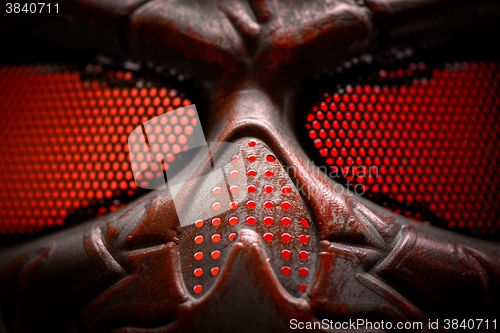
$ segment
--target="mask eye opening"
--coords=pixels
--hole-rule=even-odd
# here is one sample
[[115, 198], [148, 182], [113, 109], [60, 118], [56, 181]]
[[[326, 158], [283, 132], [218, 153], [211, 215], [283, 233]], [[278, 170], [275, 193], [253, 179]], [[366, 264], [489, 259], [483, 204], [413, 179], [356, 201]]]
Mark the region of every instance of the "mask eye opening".
[[[0, 85], [6, 89], [0, 95], [6, 128], [10, 128], [2, 141], [4, 156], [11, 159], [9, 164], [18, 166], [11, 173], [14, 177], [3, 177], [4, 196], [9, 192], [9, 198], [3, 201], [5, 215], [0, 217], [0, 237], [19, 239], [30, 238], [33, 233], [42, 234], [102, 216], [117, 209], [149, 192], [131, 185], [134, 179], [125, 179], [130, 172], [127, 143], [127, 131], [160, 114], [195, 102], [192, 97], [202, 105], [203, 95], [195, 81], [167, 68], [134, 65], [100, 58], [96, 61], [85, 57], [73, 57], [68, 52], [66, 60], [28, 61], [5, 56], [0, 63]], [[28, 132], [23, 142], [18, 142], [22, 131]], [[20, 209], [24, 202], [30, 202], [27, 207]], [[24, 161], [22, 156], [29, 156], [28, 161]], [[38, 189], [28, 184], [39, 184]], [[28, 171], [36, 165], [36, 170]]]
[[[334, 127], [326, 128], [326, 136], [321, 139], [318, 131], [324, 128], [322, 124], [313, 124], [313, 121], [338, 121], [342, 130], [343, 115], [351, 114], [349, 121], [365, 121], [363, 117], [367, 110], [360, 110], [357, 106], [361, 101], [348, 100], [350, 96], [370, 95], [374, 91], [363, 91], [378, 85], [382, 96], [387, 89], [387, 98], [396, 91], [399, 95], [401, 88], [409, 87], [416, 82], [429, 82], [435, 80], [434, 75], [445, 75], [469, 68], [478, 68], [478, 75], [495, 76], [499, 72], [500, 56], [489, 44], [482, 44], [482, 40], [475, 43], [470, 42], [464, 50], [462, 42], [449, 43], [433, 48], [422, 48], [404, 45], [375, 53], [370, 56], [366, 55], [344, 63], [342, 70], [338, 67], [333, 72], [311, 79], [313, 88], [309, 89], [307, 101], [301, 104], [303, 120], [298, 122], [296, 130], [300, 141], [316, 166], [336, 166], [340, 169], [348, 164], [340, 165], [334, 161], [340, 155], [350, 156], [348, 146], [346, 155], [343, 144], [339, 146], [335, 156], [320, 153], [322, 149], [335, 147], [336, 132], [330, 142], [330, 147], [326, 147], [329, 131]], [[400, 198], [400, 190], [380, 190], [361, 194], [366, 198], [396, 213], [464, 234], [486, 239], [499, 240], [497, 231], [500, 209], [493, 199], [494, 193], [498, 193], [498, 178], [490, 175], [489, 181], [495, 183], [478, 196], [489, 197], [489, 203], [480, 208], [473, 197], [444, 209], [435, 193], [440, 191], [440, 186], [450, 191], [447, 195], [449, 200], [463, 198], [463, 193], [445, 183], [434, 189], [426, 199], [408, 201]], [[491, 126], [489, 139], [483, 143], [484, 148], [495, 144], [495, 127], [498, 131], [500, 102], [491, 93], [492, 86], [489, 93], [490, 104], [485, 106], [489, 113], [486, 120], [496, 124]], [[375, 110], [375, 105], [373, 111], [388, 119], [371, 119], [377, 126], [379, 122], [385, 121], [396, 126], [398, 120], [393, 118], [394, 111]], [[357, 184], [353, 176], [349, 177], [337, 172], [331, 178], [342, 186]], [[494, 147], [490, 147], [485, 156], [494, 165]], [[419, 118], [418, 114], [415, 119], [407, 119], [399, 125], [416, 124]], [[386, 133], [391, 133], [395, 128], [386, 128], [378, 133], [383, 140]], [[344, 110], [336, 109], [332, 110], [329, 103], [338, 105], [343, 104]], [[321, 120], [312, 114], [322, 111]], [[460, 209], [464, 211], [457, 220], [457, 213]], [[350, 122], [345, 129], [346, 134], [351, 127]], [[500, 83], [498, 76], [492, 84]], [[410, 112], [415, 103], [408, 105]], [[368, 64], [363, 58], [372, 60]], [[348, 108], [353, 104], [357, 105], [352, 109]], [[330, 158], [330, 163], [326, 163], [326, 158]], [[430, 176], [430, 180], [440, 179]], [[389, 135], [387, 141], [394, 139]], [[472, 176], [458, 173], [464, 177]], [[460, 131], [459, 124], [455, 131]], [[483, 179], [480, 175], [473, 175]], [[304, 128], [304, 119], [307, 124]], [[446, 118], [445, 112], [442, 119]], [[446, 105], [441, 106], [446, 109]]]

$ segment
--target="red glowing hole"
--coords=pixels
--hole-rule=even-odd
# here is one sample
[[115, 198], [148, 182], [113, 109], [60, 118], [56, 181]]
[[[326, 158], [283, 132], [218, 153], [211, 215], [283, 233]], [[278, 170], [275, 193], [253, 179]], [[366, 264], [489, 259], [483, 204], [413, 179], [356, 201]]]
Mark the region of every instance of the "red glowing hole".
[[197, 294], [201, 293], [203, 291], [203, 287], [201, 285], [197, 285], [193, 287], [193, 291]]
[[237, 235], [235, 234], [237, 233], [230, 233], [228, 237], [229, 241], [234, 241]]
[[213, 211], [214, 210], [219, 210], [221, 208], [221, 204], [218, 202], [216, 202], [212, 204]]
[[202, 252], [196, 252], [194, 255], [195, 260], [199, 260], [198, 261], [203, 259], [204, 256]]
[[256, 207], [256, 205], [255, 201], [248, 201], [246, 205], [248, 207], [246, 208], [252, 209]]
[[249, 177], [253, 177], [257, 175], [255, 174], [257, 174], [255, 170], [250, 170], [247, 172], [247, 176]]
[[268, 209], [273, 208], [274, 206], [273, 202], [269, 201], [267, 201], [264, 203], [264, 207]]
[[254, 185], [250, 185], [247, 187], [247, 191], [250, 193], [252, 193], [256, 191], [256, 187]]
[[219, 259], [220, 257], [220, 251], [216, 250], [211, 253], [211, 257], [214, 259]]
[[238, 217], [231, 217], [229, 220], [229, 224], [233, 226], [237, 225], [239, 221]]
[[255, 217], [251, 216], [247, 217], [246, 220], [247, 224], [252, 225], [253, 225], [257, 222], [256, 221]]
[[248, 159], [250, 162], [254, 162], [256, 160], [256, 156], [254, 155], [250, 155], [249, 157], [248, 155]]
[[300, 235], [299, 238], [300, 243], [304, 244], [308, 243], [309, 239], [310, 238], [306, 235]]
[[233, 202], [230, 203], [230, 208], [234, 210], [238, 208], [238, 203], [233, 201]]
[[274, 162], [275, 161], [275, 157], [272, 155], [267, 155], [266, 157], [266, 161], [270, 162]]
[[304, 292], [306, 292], [307, 288], [307, 285], [305, 284], [300, 284], [299, 287], [299, 291]]
[[213, 236], [212, 234], [211, 240], [212, 238], [212, 242], [217, 243], [221, 240], [221, 238], [220, 234], [214, 234]]
[[289, 226], [291, 223], [291, 219], [288, 217], [283, 217], [281, 220], [282, 225], [287, 226]]
[[290, 187], [286, 186], [283, 186], [281, 190], [283, 194], [287, 194], [291, 193], [291, 191]]
[[252, 140], [250, 140], [248, 144], [249, 144], [250, 147], [252, 147], [256, 146], [256, 141]]
[[230, 172], [230, 176], [234, 178], [238, 177], [239, 173], [238, 170], [233, 170]]
[[270, 178], [274, 176], [274, 172], [270, 170], [266, 170], [268, 171], [265, 171], [264, 175], [268, 178]]
[[307, 260], [309, 256], [309, 253], [306, 251], [300, 251], [299, 254], [299, 258], [302, 260]]
[[211, 269], [211, 273], [214, 277], [215, 276], [219, 274], [219, 267], [214, 267]]
[[302, 226], [304, 227], [308, 227], [310, 224], [309, 220], [305, 218], [302, 218], [301, 221]]
[[194, 240], [196, 244], [200, 244], [203, 243], [204, 237], [200, 235], [198, 237], [197, 235], [194, 239]]
[[282, 250], [281, 253], [282, 258], [285, 259], [290, 259], [291, 257], [291, 251], [289, 250]]
[[291, 241], [291, 235], [287, 233], [285, 233], [281, 235], [281, 240], [286, 243]]
[[237, 163], [239, 161], [239, 157], [236, 155], [234, 155], [231, 160], [232, 163]]
[[238, 192], [239, 190], [238, 186], [234, 185], [230, 187], [230, 192], [233, 193], [233, 194]]
[[284, 201], [284, 203], [283, 201], [281, 205], [282, 209], [283, 209], [287, 210], [291, 208], [291, 204], [287, 201]]
[[302, 276], [307, 276], [309, 272], [310, 271], [306, 268], [304, 267], [300, 267], [302, 268], [299, 268], [299, 274]]
[[274, 238], [273, 234], [271, 233], [265, 233], [263, 236], [264, 240], [267, 242], [271, 242]]
[[263, 223], [269, 226], [271, 226], [274, 221], [275, 220], [271, 217], [267, 216], [268, 217], [265, 217], [263, 221], [265, 222]]
[[203, 275], [203, 270], [200, 268], [198, 268], [194, 270], [194, 275], [197, 277], [199, 277]]
[[266, 185], [264, 188], [265, 192], [268, 193], [272, 193], [274, 189], [272, 185]]
[[216, 227], [220, 225], [221, 223], [221, 219], [219, 218], [216, 218], [212, 219], [212, 225]]
[[221, 192], [221, 188], [219, 187], [214, 187], [213, 189], [213, 193], [216, 195], [220, 194]]
[[290, 275], [291, 273], [291, 268], [287, 266], [283, 266], [281, 269], [281, 273], [286, 276]]
[[198, 229], [199, 228], [203, 227], [204, 223], [204, 221], [200, 219], [201, 220], [197, 220], [195, 223], [195, 225]]

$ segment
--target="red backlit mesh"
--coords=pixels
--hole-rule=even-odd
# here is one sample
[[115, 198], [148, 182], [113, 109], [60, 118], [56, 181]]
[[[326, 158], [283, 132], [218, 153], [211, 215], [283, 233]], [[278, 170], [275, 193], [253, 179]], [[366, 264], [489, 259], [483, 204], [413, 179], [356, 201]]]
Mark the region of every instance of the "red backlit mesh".
[[[442, 223], [445, 227], [473, 234], [494, 235], [500, 226], [499, 179], [500, 155], [499, 151], [500, 131], [499, 111], [500, 103], [499, 85], [500, 79], [500, 63], [482, 62], [448, 65], [429, 71], [425, 64], [413, 64], [403, 69], [379, 72], [376, 76], [376, 83], [341, 86], [334, 95], [329, 95], [307, 115], [306, 129], [324, 164], [330, 166], [332, 178], [338, 176], [344, 181], [357, 186], [357, 191], [371, 198], [389, 202], [388, 207], [398, 213], [419, 219]], [[388, 87], [383, 83], [400, 78], [414, 78], [409, 83]], [[423, 72], [431, 73], [426, 79], [421, 76]]]
[[[191, 105], [190, 101], [174, 90], [152, 84], [145, 84], [132, 73], [112, 70], [104, 71], [100, 66], [88, 66], [83, 72], [65, 70], [56, 66], [0, 66], [0, 108], [1, 112], [0, 127], [2, 134], [0, 150], [0, 233], [15, 233], [36, 232], [47, 226], [63, 225], [68, 216], [78, 211], [85, 211], [89, 216], [98, 216], [117, 209], [122, 203], [112, 199], [121, 196], [133, 197], [137, 189], [130, 167], [127, 142], [128, 135], [134, 128], [152, 118], [181, 106]], [[93, 78], [88, 80], [82, 80], [81, 73]], [[93, 204], [98, 210], [88, 212]], [[137, 88], [139, 82], [144, 84], [145, 88]]]

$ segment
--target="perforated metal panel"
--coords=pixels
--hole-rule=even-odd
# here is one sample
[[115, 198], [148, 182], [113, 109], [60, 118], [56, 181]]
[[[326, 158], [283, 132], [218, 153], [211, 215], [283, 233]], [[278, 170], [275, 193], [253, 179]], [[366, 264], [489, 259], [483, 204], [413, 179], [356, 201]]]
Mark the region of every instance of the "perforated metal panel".
[[[75, 215], [90, 218], [115, 210], [138, 193], [131, 171], [127, 143], [128, 135], [133, 129], [151, 118], [179, 107], [193, 104], [175, 90], [144, 79], [126, 71], [106, 70], [99, 66], [88, 65], [83, 71], [75, 67], [60, 65], [39, 65], [35, 66], [0, 66], [0, 129], [2, 136], [0, 143], [0, 233], [29, 233], [39, 231], [46, 227], [64, 224], [68, 216]], [[175, 150], [177, 145], [181, 149], [188, 145], [188, 139], [182, 134], [171, 133], [165, 146]]]
[[380, 70], [370, 82], [340, 86], [335, 93], [326, 95], [322, 103], [315, 106], [307, 116], [305, 127], [309, 137], [332, 177], [357, 187], [358, 192], [383, 203], [396, 212], [419, 219], [440, 223], [449, 229], [464, 230], [473, 234], [492, 235], [497, 233], [500, 223], [499, 184], [500, 153], [498, 148], [500, 143], [500, 62], [465, 62], [429, 68], [423, 63], [415, 64], [396, 70]]
[[[238, 156], [234, 156], [229, 164], [223, 168], [227, 181], [221, 180], [215, 184], [208, 179], [197, 184], [193, 202], [193, 210], [196, 206], [200, 215], [205, 215], [203, 210], [213, 211], [212, 218], [193, 221], [191, 225], [183, 228], [180, 241], [181, 267], [185, 283], [195, 296], [204, 295], [216, 281], [220, 271], [224, 269], [225, 262], [238, 240], [242, 230], [247, 229], [255, 231], [260, 237], [267, 259], [279, 281], [290, 294], [299, 296], [306, 292], [312, 281], [316, 267], [314, 256], [318, 252], [319, 244], [316, 228], [302, 196], [284, 167], [265, 143], [257, 139], [242, 139], [236, 142], [240, 148], [242, 161]], [[221, 197], [221, 190], [224, 186], [230, 190], [231, 197]], [[244, 188], [231, 184], [231, 179], [245, 179], [237, 183], [246, 183]], [[224, 208], [230, 208], [225, 213], [216, 213]]]

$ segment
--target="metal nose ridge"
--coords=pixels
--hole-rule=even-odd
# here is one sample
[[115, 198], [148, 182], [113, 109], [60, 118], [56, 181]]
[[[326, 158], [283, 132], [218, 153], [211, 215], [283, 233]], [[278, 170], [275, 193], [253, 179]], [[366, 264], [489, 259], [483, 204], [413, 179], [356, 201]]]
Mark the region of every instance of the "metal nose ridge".
[[190, 198], [189, 215], [193, 221], [182, 228], [179, 245], [182, 275], [186, 286], [193, 296], [198, 297], [204, 296], [217, 279], [239, 237], [244, 229], [253, 230], [260, 238], [264, 253], [277, 279], [288, 293], [296, 297], [301, 297], [311, 284], [316, 268], [316, 254], [319, 248], [319, 240], [317, 228], [297, 187], [285, 168], [263, 141], [253, 138], [245, 138], [235, 141], [240, 150], [230, 158], [230, 162], [212, 175], [208, 174], [195, 185], [197, 187]]

